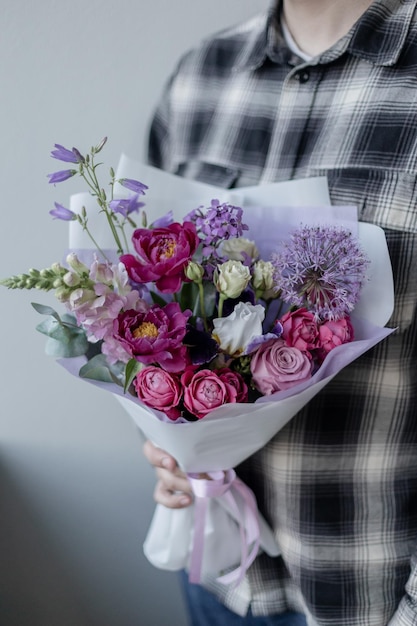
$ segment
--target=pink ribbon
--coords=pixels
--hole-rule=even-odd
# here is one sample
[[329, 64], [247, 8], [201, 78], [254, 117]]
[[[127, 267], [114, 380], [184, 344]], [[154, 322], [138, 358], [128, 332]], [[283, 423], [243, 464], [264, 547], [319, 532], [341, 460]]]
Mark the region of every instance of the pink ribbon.
[[[201, 474], [192, 473], [187, 475], [190, 481], [195, 497], [195, 515], [193, 544], [191, 552], [189, 574], [189, 580], [193, 583], [200, 583], [204, 549], [204, 534], [206, 515], [210, 497], [221, 497], [224, 502], [239, 524], [241, 543], [241, 562], [239, 567], [217, 579], [220, 583], [227, 584], [235, 583], [237, 586], [243, 579], [247, 570], [256, 557], [259, 550], [260, 538], [260, 530], [255, 496], [248, 486], [243, 483], [236, 475], [235, 470], [231, 469], [226, 471], [207, 472], [208, 478], [200, 478]], [[238, 493], [243, 506], [239, 507], [236, 497]]]

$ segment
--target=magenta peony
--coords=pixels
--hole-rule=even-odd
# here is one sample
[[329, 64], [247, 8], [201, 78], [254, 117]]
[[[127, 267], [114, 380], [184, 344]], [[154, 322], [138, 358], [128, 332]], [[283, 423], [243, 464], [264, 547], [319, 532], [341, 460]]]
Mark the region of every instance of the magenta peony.
[[178, 303], [170, 303], [165, 306], [153, 305], [146, 313], [130, 310], [120, 313], [114, 322], [113, 331], [114, 336], [132, 357], [145, 364], [157, 364], [169, 372], [180, 372], [185, 368], [189, 361], [186, 347], [182, 342], [186, 332], [186, 323], [191, 314], [189, 310], [182, 312]]
[[274, 339], [262, 344], [254, 354], [251, 361], [251, 372], [256, 388], [264, 395], [269, 395], [275, 392], [287, 389], [310, 378], [312, 371], [312, 365], [310, 355], [302, 351], [297, 348], [288, 346], [283, 339]]
[[154, 282], [157, 289], [162, 293], [173, 293], [179, 291], [185, 279], [185, 268], [198, 247], [199, 241], [195, 226], [190, 222], [178, 223], [176, 222], [164, 228], [146, 229], [138, 229], [133, 232], [132, 241], [138, 256], [136, 257], [130, 254], [122, 255], [120, 259], [125, 265], [131, 279], [138, 283], [145, 283]]

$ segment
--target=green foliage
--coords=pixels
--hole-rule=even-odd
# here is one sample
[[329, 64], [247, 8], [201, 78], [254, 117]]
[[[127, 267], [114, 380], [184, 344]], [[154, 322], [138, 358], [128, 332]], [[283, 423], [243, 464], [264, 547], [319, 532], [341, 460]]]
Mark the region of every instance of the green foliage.
[[48, 337], [45, 348], [45, 352], [50, 356], [67, 358], [79, 356], [83, 355], [87, 352], [89, 344], [84, 330], [76, 325], [75, 318], [69, 314], [65, 314], [61, 317], [53, 308], [32, 302], [32, 305], [38, 313], [49, 316], [45, 320], [36, 326], [37, 330]]
[[118, 363], [114, 365], [110, 365], [107, 361], [105, 355], [101, 354], [98, 354], [91, 359], [80, 369], [79, 374], [80, 377], [109, 383], [115, 383], [122, 387], [122, 383], [124, 371], [124, 364]]

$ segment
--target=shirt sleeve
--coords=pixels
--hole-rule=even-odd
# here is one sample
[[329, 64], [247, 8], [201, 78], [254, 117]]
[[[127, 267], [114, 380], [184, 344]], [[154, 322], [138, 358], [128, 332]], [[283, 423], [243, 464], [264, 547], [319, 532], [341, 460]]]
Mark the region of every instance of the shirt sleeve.
[[149, 164], [160, 169], [168, 170], [170, 161], [170, 91], [174, 78], [174, 74], [166, 84], [159, 102], [154, 113], [151, 123], [148, 140], [148, 151], [147, 156]]
[[411, 566], [412, 568], [411, 573], [405, 587], [405, 591], [406, 593], [402, 599], [396, 611], [387, 626], [417, 626], [417, 554], [414, 554], [411, 561]]

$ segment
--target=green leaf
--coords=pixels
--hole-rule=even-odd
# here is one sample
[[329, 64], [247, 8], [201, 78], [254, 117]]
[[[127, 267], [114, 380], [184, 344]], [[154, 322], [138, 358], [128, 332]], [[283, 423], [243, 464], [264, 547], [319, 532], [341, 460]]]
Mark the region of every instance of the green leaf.
[[85, 355], [89, 345], [84, 333], [77, 336], [73, 336], [70, 341], [65, 342], [49, 337], [45, 346], [45, 351], [48, 356], [63, 358], [70, 358]]
[[162, 307], [166, 306], [167, 302], [158, 294], [154, 292], [150, 291], [150, 294], [154, 303], [159, 305]]
[[199, 292], [198, 285], [192, 282], [188, 283], [184, 283], [181, 289], [179, 296], [179, 301], [182, 312], [189, 308], [191, 311], [196, 310], [196, 306], [198, 306]]
[[44, 349], [48, 355], [56, 357], [73, 357], [82, 355], [87, 352], [89, 345], [84, 330], [76, 325], [74, 317], [68, 314], [64, 314], [61, 319], [57, 313], [51, 308], [42, 305], [38, 305], [34, 308], [43, 314], [48, 315], [48, 318], [36, 326], [37, 330], [49, 338]]
[[117, 363], [114, 365], [109, 365], [104, 354], [98, 354], [91, 359], [80, 369], [79, 374], [80, 377], [99, 381], [103, 382], [114, 383], [121, 385], [121, 379], [123, 375], [124, 365], [123, 363]]
[[32, 302], [31, 304], [35, 310], [39, 313], [43, 315], [48, 315], [53, 317], [54, 318], [59, 321], [60, 317], [58, 313], [51, 307], [46, 305], [41, 304]]
[[137, 361], [136, 359], [132, 358], [127, 362], [125, 370], [125, 377], [124, 392], [126, 393], [133, 381], [138, 372], [142, 369], [142, 364]]

